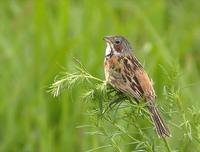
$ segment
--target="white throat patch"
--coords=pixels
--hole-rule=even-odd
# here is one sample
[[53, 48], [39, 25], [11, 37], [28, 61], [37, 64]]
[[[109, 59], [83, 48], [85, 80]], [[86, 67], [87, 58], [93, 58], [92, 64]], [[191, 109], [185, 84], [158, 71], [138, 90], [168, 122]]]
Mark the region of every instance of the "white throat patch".
[[109, 56], [107, 55], [111, 54], [111, 50], [113, 49], [111, 49], [112, 45], [111, 47], [109, 43], [107, 43], [106, 52], [105, 51], [105, 56]]
[[106, 52], [105, 51], [105, 56], [109, 56], [112, 52], [112, 56], [113, 55], [119, 56], [123, 54], [122, 53], [115, 51], [113, 44], [111, 44], [107, 43]]

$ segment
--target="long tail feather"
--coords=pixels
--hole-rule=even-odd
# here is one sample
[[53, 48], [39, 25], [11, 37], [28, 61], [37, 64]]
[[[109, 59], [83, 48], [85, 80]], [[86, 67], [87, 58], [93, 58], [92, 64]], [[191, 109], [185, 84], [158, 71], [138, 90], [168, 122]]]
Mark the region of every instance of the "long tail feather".
[[156, 107], [154, 106], [148, 106], [148, 108], [151, 114], [151, 117], [153, 121], [156, 128], [156, 130], [159, 136], [162, 137], [167, 137], [171, 136], [170, 133], [169, 129], [168, 129], [160, 115]]

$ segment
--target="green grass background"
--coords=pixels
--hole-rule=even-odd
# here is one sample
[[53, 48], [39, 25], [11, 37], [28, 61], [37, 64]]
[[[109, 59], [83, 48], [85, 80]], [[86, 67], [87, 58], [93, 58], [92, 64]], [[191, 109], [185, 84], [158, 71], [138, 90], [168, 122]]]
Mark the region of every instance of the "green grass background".
[[[77, 128], [77, 126], [85, 124], [94, 124], [95, 122], [89, 119], [85, 113], [89, 108], [80, 98], [83, 89], [80, 87], [65, 91], [60, 97], [54, 98], [46, 91], [48, 87], [53, 81], [55, 76], [62, 71], [70, 71], [73, 66], [72, 58], [75, 57], [80, 60], [85, 67], [95, 76], [104, 79], [103, 66], [105, 44], [102, 40], [103, 36], [117, 34], [123, 35], [128, 38], [134, 49], [136, 55], [145, 66], [145, 68], [154, 81], [154, 85], [158, 98], [157, 102], [160, 108], [164, 108], [161, 113], [169, 112], [171, 114], [163, 114], [166, 120], [172, 133], [172, 137], [167, 139], [172, 151], [181, 151], [185, 152], [196, 151], [200, 151], [200, 72], [200, 2], [196, 0], [128, 0], [124, 1], [116, 0], [70, 0], [0, 0], [0, 7], [0, 123], [0, 151], [57, 151], [80, 152], [89, 150], [97, 147], [106, 145], [109, 141], [102, 137], [85, 134], [87, 130], [83, 128]], [[164, 144], [157, 137], [153, 129], [151, 131], [154, 136], [147, 139], [140, 139], [143, 141], [159, 147], [162, 151], [166, 151]], [[133, 151], [137, 148], [132, 145], [121, 146], [121, 151]], [[114, 151], [112, 147], [96, 150], [99, 151]], [[123, 142], [123, 137], [119, 142]]]

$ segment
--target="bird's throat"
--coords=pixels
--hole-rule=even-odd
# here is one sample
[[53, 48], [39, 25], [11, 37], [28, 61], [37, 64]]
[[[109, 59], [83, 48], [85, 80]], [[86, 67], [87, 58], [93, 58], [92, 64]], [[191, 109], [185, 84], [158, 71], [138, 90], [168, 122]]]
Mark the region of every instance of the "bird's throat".
[[113, 54], [112, 45], [111, 47], [109, 43], [107, 43], [106, 51], [105, 56], [105, 57], [110, 58]]

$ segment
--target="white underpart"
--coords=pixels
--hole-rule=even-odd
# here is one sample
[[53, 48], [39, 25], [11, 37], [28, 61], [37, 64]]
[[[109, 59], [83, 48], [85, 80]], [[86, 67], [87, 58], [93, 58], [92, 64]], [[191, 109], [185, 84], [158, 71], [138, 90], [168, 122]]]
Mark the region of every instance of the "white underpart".
[[112, 53], [110, 52], [113, 50], [112, 54], [113, 53], [115, 55], [120, 55], [122, 54], [114, 50], [114, 48], [113, 44], [107, 43], [106, 52], [105, 54], [106, 56]]
[[107, 43], [106, 51], [105, 55], [107, 56], [107, 55], [111, 54], [111, 47], [109, 43]]

